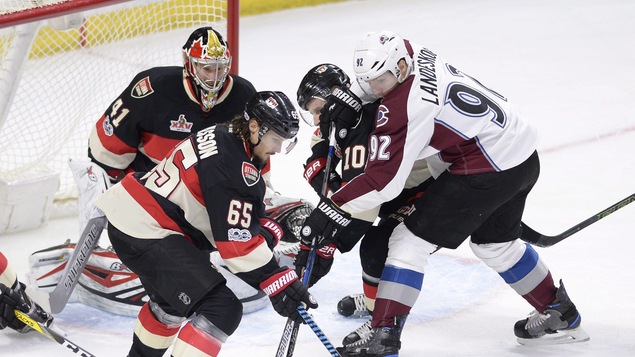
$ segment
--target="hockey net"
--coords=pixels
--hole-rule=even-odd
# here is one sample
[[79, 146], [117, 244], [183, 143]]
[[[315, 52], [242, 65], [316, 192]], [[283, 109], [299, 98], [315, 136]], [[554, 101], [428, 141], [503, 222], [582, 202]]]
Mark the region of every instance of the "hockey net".
[[60, 215], [72, 211], [77, 192], [68, 164], [69, 158], [86, 157], [88, 136], [91, 128], [108, 106], [140, 71], [155, 66], [182, 65], [181, 47], [193, 29], [205, 25], [211, 25], [228, 38], [234, 57], [233, 68], [237, 68], [237, 27], [237, 13], [234, 0], [181, 0], [161, 1], [157, 0], [113, 1], [96, 0], [38, 1], [0, 0], [0, 180], [10, 184], [48, 175], [59, 175], [59, 185], [51, 215]]

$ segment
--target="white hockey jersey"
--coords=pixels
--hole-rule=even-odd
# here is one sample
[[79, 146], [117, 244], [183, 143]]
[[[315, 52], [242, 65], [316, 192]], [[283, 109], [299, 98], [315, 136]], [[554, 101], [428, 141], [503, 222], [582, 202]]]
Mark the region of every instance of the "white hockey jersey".
[[338, 205], [348, 212], [358, 212], [390, 200], [401, 192], [416, 160], [427, 159], [432, 171], [446, 170], [455, 175], [467, 175], [507, 170], [521, 164], [536, 150], [537, 132], [527, 124], [507, 99], [451, 65], [428, 49], [405, 41], [414, 64], [412, 73], [404, 81], [384, 97], [377, 111], [376, 128], [369, 136], [370, 157], [365, 171], [335, 193], [331, 198]]

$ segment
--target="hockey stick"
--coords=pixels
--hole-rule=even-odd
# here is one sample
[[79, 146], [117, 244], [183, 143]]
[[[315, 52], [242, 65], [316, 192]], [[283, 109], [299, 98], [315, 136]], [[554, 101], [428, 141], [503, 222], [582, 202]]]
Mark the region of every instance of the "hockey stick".
[[539, 233], [528, 226], [525, 223], [521, 222], [521, 227], [522, 229], [520, 238], [524, 241], [540, 247], [549, 247], [561, 241], [583, 229], [629, 204], [635, 201], [635, 194], [632, 194], [624, 199], [596, 214], [581, 222], [567, 230], [555, 236], [549, 236]]
[[[300, 323], [292, 320], [288, 319], [285, 325], [278, 348], [276, 355], [276, 357], [283, 357], [285, 346], [287, 351], [286, 357], [292, 357], [297, 339]], [[328, 193], [328, 180], [330, 175], [330, 171], [334, 154], [335, 138], [335, 133], [334, 126], [331, 126], [329, 136], [329, 148], [324, 173], [325, 173], [322, 184], [322, 194], [326, 197]], [[307, 264], [303, 276], [303, 284], [308, 285], [316, 254], [316, 237], [314, 237], [311, 246], [307, 260]]]
[[96, 357], [95, 355], [87, 351], [73, 342], [64, 337], [63, 335], [55, 331], [51, 328], [39, 322], [32, 319], [31, 317], [19, 310], [14, 310], [16, 317], [26, 325], [61, 345], [69, 350], [74, 353], [82, 357]]
[[302, 306], [299, 306], [298, 309], [300, 315], [303, 319], [311, 328], [322, 343], [333, 357], [341, 357], [340, 355], [319, 327], [308, 313], [306, 309]]
[[47, 311], [53, 314], [60, 313], [64, 308], [78, 282], [80, 276], [88, 261], [89, 257], [96, 245], [107, 222], [106, 216], [101, 216], [91, 218], [88, 222], [64, 271], [64, 273], [54, 290], [49, 294], [33, 289], [28, 289], [28, 295]]

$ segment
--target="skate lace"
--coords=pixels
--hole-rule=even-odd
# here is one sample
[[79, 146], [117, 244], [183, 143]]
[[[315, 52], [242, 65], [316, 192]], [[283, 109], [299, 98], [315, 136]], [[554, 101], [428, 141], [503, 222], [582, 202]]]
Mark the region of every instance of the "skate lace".
[[366, 311], [367, 307], [364, 294], [354, 294], [356, 295], [351, 295], [354, 301], [355, 305], [355, 309], [359, 311]]
[[371, 320], [369, 320], [355, 330], [355, 334], [356, 333], [362, 338], [363, 338], [370, 334], [370, 333], [372, 329], [371, 324]]
[[526, 329], [531, 332], [544, 330], [546, 323], [550, 316], [548, 313], [542, 314], [535, 310], [530, 313], [528, 320], [526, 324]]
[[371, 320], [369, 320], [361, 326], [356, 330], [354, 331], [360, 336], [359, 340], [354, 342], [347, 346], [356, 347], [365, 345], [368, 341], [370, 341], [373, 335], [373, 330], [371, 326]]

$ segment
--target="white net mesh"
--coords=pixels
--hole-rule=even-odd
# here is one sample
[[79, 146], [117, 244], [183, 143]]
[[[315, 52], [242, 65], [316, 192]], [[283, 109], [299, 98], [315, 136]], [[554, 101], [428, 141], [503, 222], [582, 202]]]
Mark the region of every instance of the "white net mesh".
[[[60, 172], [60, 187], [56, 195], [56, 201], [76, 197], [75, 185], [67, 163], [70, 157], [85, 157], [90, 129], [108, 106], [128, 84], [135, 74], [150, 67], [166, 65], [182, 65], [181, 47], [194, 28], [209, 24], [226, 36], [226, 1], [164, 1], [138, 0], [88, 11], [80, 15], [69, 15], [41, 25], [30, 51], [22, 73], [18, 76], [11, 72], [13, 46], [23, 40], [20, 35], [22, 26], [0, 29], [0, 103], [11, 95], [9, 89], [19, 80], [14, 99], [4, 117], [0, 116], [0, 177], [10, 182], [24, 179], [44, 171]], [[60, 31], [52, 29], [51, 23], [57, 28], [77, 27]]]

